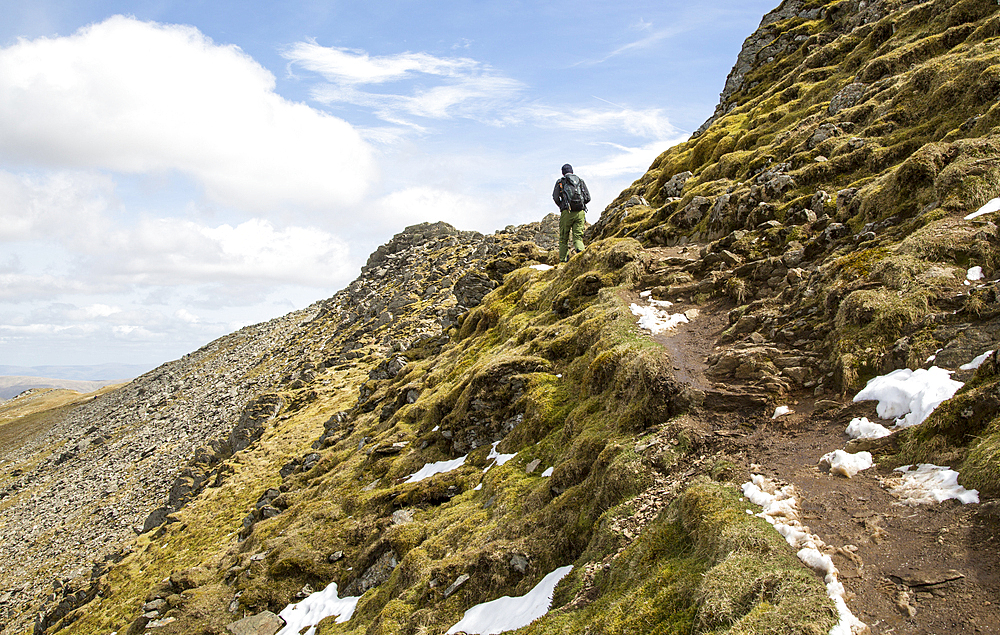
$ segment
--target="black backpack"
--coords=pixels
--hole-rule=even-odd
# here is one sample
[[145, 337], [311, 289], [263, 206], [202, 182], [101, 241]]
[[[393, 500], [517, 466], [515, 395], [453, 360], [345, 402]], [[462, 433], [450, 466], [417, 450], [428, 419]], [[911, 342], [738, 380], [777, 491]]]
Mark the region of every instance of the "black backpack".
[[586, 203], [581, 185], [581, 179], [577, 176], [573, 174], [569, 174], [562, 177], [562, 190], [564, 195], [563, 200], [568, 203], [570, 210], [575, 211], [579, 211], [584, 210]]

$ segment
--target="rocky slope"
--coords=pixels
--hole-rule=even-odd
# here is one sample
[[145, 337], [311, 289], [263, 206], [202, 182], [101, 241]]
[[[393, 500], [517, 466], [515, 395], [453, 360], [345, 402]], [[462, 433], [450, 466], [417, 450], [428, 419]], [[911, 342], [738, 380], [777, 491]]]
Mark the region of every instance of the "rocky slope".
[[[275, 633], [273, 613], [336, 582], [341, 596], [359, 597], [350, 621], [323, 620], [319, 633], [444, 633], [477, 603], [524, 594], [556, 567], [574, 566], [555, 589], [551, 612], [522, 632], [827, 633], [839, 622], [853, 632], [986, 632], [1000, 620], [1000, 573], [995, 556], [1000, 480], [1000, 369], [995, 355], [975, 371], [958, 368], [1000, 341], [997, 230], [990, 215], [964, 218], [1000, 194], [1000, 6], [988, 0], [785, 0], [747, 40], [712, 118], [689, 141], [666, 151], [590, 228], [588, 250], [553, 270], [554, 219], [481, 237], [440, 224], [411, 227], [374, 253], [356, 282], [329, 300], [274, 322], [244, 329], [108, 394], [37, 425], [38, 433], [4, 455], [0, 517], [5, 563], [0, 606], [9, 632], [86, 633]], [[851, 397], [875, 375], [935, 364], [967, 384], [924, 423], [877, 441], [849, 442], [843, 430], [854, 416], [876, 417], [872, 403], [851, 404]], [[866, 626], [845, 620], [818, 574], [807, 568], [739, 490], [752, 474], [795, 487], [800, 507], [787, 518], [806, 522]], [[901, 507], [888, 488], [894, 466], [931, 461], [959, 468], [962, 485], [979, 488], [980, 504]], [[821, 454], [845, 446], [873, 451], [878, 465], [849, 480], [816, 470]], [[688, 321], [655, 337], [637, 327], [632, 304], [646, 306], [652, 298]], [[446, 460], [450, 469], [417, 481], [415, 473]], [[773, 418], [777, 405], [790, 405], [793, 415]]]
[[[266, 323], [247, 327], [153, 371], [112, 392], [47, 422], [25, 441], [3, 448], [4, 477], [0, 482], [0, 547], [5, 563], [0, 609], [11, 633], [38, 617], [32, 609], [49, 596], [48, 612], [40, 624], [52, 623], [78, 601], [57, 608], [62, 582], [98, 576], [130, 549], [136, 535], [152, 531], [206, 486], [224, 481], [226, 468], [219, 463], [253, 443], [279, 411], [294, 411], [318, 396], [308, 389], [285, 401], [282, 389], [298, 390], [334, 365], [344, 370], [408, 347], [412, 339], [436, 339], [467, 307], [460, 303], [475, 303], [497, 283], [477, 272], [514, 244], [537, 237], [549, 246], [554, 216], [546, 221], [490, 236], [456, 230], [442, 223], [412, 226], [374, 253], [357, 281], [331, 299]], [[89, 600], [98, 590], [94, 584], [77, 582], [85, 586], [80, 597]], [[322, 331], [333, 324], [338, 336]], [[32, 398], [29, 393], [9, 405]]]

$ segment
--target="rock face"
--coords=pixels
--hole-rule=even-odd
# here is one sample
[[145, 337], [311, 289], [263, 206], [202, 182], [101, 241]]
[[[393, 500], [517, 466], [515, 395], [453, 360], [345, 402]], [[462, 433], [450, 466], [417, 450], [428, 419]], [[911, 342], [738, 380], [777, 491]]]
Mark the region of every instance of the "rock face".
[[[780, 27], [792, 20], [810, 21], [815, 20], [838, 21], [840, 28], [836, 31], [825, 31], [815, 40], [820, 44], [830, 43], [840, 34], [848, 33], [859, 27], [876, 22], [891, 11], [891, 3], [884, 0], [856, 0], [833, 7], [823, 6], [807, 8], [808, 3], [802, 0], [786, 0], [775, 9], [764, 16], [757, 30], [746, 39], [737, 58], [736, 63], [728, 76], [718, 104], [713, 115], [692, 135], [697, 137], [707, 130], [718, 118], [730, 112], [735, 105], [734, 98], [743, 90], [755, 88], [758, 84], [748, 78], [755, 69], [792, 54], [804, 46], [811, 47], [816, 45], [807, 34], [785, 31]], [[831, 103], [832, 114], [838, 111], [859, 92], [863, 92], [863, 86], [859, 87], [855, 84], [837, 100], [836, 106]]]

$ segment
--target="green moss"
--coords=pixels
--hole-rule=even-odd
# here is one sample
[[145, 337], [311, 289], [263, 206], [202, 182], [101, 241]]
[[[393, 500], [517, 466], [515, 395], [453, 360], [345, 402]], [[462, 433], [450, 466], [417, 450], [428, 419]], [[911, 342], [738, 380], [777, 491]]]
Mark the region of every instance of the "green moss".
[[835, 261], [833, 266], [838, 270], [841, 278], [845, 281], [852, 281], [869, 276], [878, 262], [888, 255], [888, 250], [884, 247], [877, 247], [851, 253]]

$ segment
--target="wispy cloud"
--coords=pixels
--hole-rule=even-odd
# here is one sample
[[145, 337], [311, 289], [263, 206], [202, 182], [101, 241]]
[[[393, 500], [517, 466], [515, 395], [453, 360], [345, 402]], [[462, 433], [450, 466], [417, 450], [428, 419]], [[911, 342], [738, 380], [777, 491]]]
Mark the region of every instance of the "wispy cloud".
[[[521, 82], [502, 75], [487, 65], [467, 57], [439, 57], [424, 53], [407, 52], [389, 56], [372, 56], [363, 51], [334, 47], [323, 47], [312, 41], [297, 43], [282, 53], [292, 67], [297, 66], [321, 75], [328, 82], [312, 88], [311, 94], [314, 99], [323, 104], [343, 103], [369, 109], [382, 120], [421, 132], [427, 130], [413, 119], [438, 120], [460, 117], [488, 123], [497, 123], [505, 119], [499, 114], [520, 95], [525, 87]], [[386, 85], [389, 90], [377, 92], [364, 87]]]
[[536, 105], [526, 109], [532, 119], [539, 125], [578, 131], [609, 131], [624, 132], [638, 137], [660, 139], [676, 136], [679, 132], [670, 122], [661, 109], [647, 109], [637, 110], [611, 103], [598, 97], [593, 98], [606, 103], [613, 109], [581, 108], [562, 110], [548, 106]]
[[336, 84], [376, 84], [399, 80], [410, 76], [424, 74], [445, 77], [464, 77], [472, 73], [483, 72], [483, 66], [474, 60], [460, 57], [446, 58], [436, 57], [426, 53], [415, 53], [407, 52], [389, 56], [372, 56], [361, 50], [321, 46], [311, 40], [294, 44], [284, 51], [283, 56], [293, 64], [320, 74], [329, 81]]
[[613, 58], [626, 54], [649, 49], [655, 47], [665, 40], [675, 37], [690, 30], [690, 26], [674, 26], [653, 31], [651, 23], [642, 23], [640, 26], [642, 31], [651, 31], [650, 33], [638, 39], [630, 41], [617, 47], [598, 58], [581, 60], [572, 66], [594, 66], [602, 64]]
[[[661, 109], [633, 109], [597, 97], [606, 107], [563, 107], [523, 98], [530, 87], [475, 60], [463, 57], [437, 57], [424, 53], [405, 53], [389, 56], [372, 56], [363, 51], [332, 47], [323, 47], [311, 41], [297, 43], [283, 53], [290, 64], [317, 73], [326, 80], [310, 89], [312, 98], [323, 104], [349, 104], [371, 111], [376, 117], [394, 126], [371, 129], [370, 138], [391, 142], [409, 133], [426, 134], [435, 121], [464, 118], [495, 126], [524, 125], [575, 131], [615, 131], [646, 138], [663, 139], [677, 133]], [[667, 37], [661, 33], [648, 38]], [[380, 92], [371, 87], [385, 87]]]

